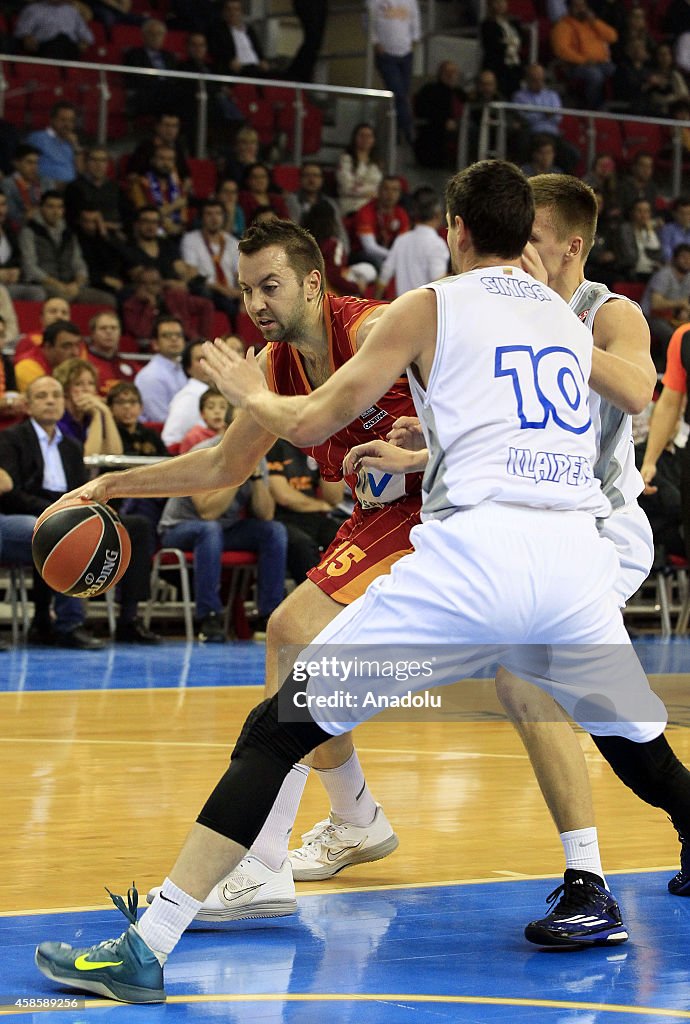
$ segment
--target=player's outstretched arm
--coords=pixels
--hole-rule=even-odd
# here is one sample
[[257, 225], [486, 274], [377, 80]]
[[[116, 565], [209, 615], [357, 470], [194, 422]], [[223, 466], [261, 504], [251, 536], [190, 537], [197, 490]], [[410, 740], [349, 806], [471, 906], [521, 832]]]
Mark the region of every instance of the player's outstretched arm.
[[650, 352], [650, 332], [646, 321], [640, 309], [632, 303], [624, 300], [609, 300], [596, 313], [593, 330], [594, 344], [590, 385], [596, 392], [626, 413], [635, 414], [642, 412], [652, 399], [657, 376]]
[[426, 448], [416, 451], [409, 450], [379, 439], [375, 439], [350, 449], [343, 461], [343, 475], [357, 473], [362, 469], [373, 469], [378, 471], [399, 474], [424, 471], [428, 460], [428, 453]]
[[204, 345], [203, 363], [210, 376], [230, 402], [247, 410], [266, 429], [302, 447], [322, 442], [378, 400], [412, 363], [416, 364], [423, 379], [430, 369], [435, 348], [436, 328], [436, 297], [432, 291], [420, 289], [404, 294], [387, 308], [358, 352], [334, 373], [331, 378], [307, 396], [280, 396], [268, 391], [251, 349], [245, 359], [228, 349], [220, 339]]
[[56, 506], [76, 497], [103, 502], [120, 497], [160, 497], [183, 496], [242, 484], [275, 441], [275, 436], [259, 426], [248, 413], [239, 413], [228, 428], [220, 445], [179, 456], [157, 464], [103, 475], [62, 497]]

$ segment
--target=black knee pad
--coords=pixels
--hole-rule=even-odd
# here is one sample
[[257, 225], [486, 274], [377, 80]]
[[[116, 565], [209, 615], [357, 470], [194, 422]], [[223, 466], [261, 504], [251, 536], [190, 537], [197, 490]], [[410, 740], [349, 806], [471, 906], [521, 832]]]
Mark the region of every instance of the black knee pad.
[[[201, 824], [247, 848], [251, 846], [262, 827], [274, 803], [283, 782], [294, 764], [313, 749], [331, 737], [310, 718], [305, 721], [280, 723], [279, 714], [279, 699], [277, 694], [253, 708], [247, 718], [231, 756], [231, 763], [204, 806], [197, 820]], [[290, 678], [285, 684], [289, 701], [290, 688], [295, 685]]]

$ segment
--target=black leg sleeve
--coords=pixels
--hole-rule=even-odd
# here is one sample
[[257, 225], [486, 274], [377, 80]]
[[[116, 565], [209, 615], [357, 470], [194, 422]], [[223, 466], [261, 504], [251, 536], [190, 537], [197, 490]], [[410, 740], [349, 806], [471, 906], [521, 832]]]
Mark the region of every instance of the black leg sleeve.
[[615, 773], [636, 795], [649, 804], [664, 809], [669, 815], [676, 829], [684, 836], [690, 838], [690, 772], [679, 760], [663, 735], [645, 743], [637, 743], [621, 737], [613, 736], [606, 737], [593, 735], [592, 739]]
[[[249, 849], [259, 833], [292, 766], [313, 749], [332, 737], [308, 717], [302, 722], [281, 722], [279, 716], [279, 695], [277, 694], [256, 707], [249, 715], [233, 752], [230, 765], [210, 796], [197, 819], [199, 823]], [[285, 688], [295, 687], [290, 677], [284, 685], [280, 703], [286, 699]]]

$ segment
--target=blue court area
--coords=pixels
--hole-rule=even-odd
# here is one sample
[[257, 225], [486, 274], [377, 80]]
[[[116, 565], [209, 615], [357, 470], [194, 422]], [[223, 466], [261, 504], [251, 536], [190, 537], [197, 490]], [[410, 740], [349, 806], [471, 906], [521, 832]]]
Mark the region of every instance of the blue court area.
[[[206, 645], [171, 641], [154, 647], [119, 644], [94, 652], [77, 652], [63, 649], [18, 647], [0, 656], [0, 692], [111, 689], [152, 689], [209, 686], [243, 686], [263, 684], [265, 649], [263, 644], [249, 641], [222, 645]], [[634, 644], [645, 670], [652, 674], [673, 674], [690, 673], [690, 645], [685, 637], [662, 638], [651, 635], [634, 638]]]
[[[82, 1008], [34, 1013], [29, 1018], [49, 1022], [111, 1022], [225, 1021], [229, 1024], [356, 1024], [424, 1024], [505, 1022], [539, 1024], [621, 1024], [634, 1018], [653, 1022], [690, 1020], [690, 901], [667, 895], [665, 873], [613, 875], [609, 880], [623, 908], [631, 940], [622, 946], [573, 952], [543, 952], [524, 941], [521, 927], [544, 907], [544, 898], [557, 881], [548, 879], [354, 892], [301, 897], [297, 915], [273, 922], [245, 922], [186, 933], [166, 969], [167, 1004], [132, 1008], [88, 996]], [[3, 997], [49, 998], [69, 993], [41, 976], [33, 966], [33, 946], [42, 939], [63, 940], [73, 945], [88, 945], [118, 933], [125, 920], [114, 910], [0, 917]], [[9, 1006], [0, 1010], [11, 1019], [28, 1019]]]

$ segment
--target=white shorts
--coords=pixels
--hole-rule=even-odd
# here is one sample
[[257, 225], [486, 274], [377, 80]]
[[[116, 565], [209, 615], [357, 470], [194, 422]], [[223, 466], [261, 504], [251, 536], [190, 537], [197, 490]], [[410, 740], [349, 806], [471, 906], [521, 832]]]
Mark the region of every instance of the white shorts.
[[620, 567], [615, 582], [614, 588], [619, 599], [620, 606], [624, 607], [629, 598], [638, 590], [648, 576], [654, 560], [654, 546], [652, 530], [646, 514], [636, 501], [613, 511], [609, 518], [597, 521], [600, 535], [612, 541], [616, 548]]
[[[377, 712], [369, 705], [363, 706], [361, 695], [370, 692], [391, 696], [455, 682], [497, 662], [550, 693], [573, 718], [596, 735], [619, 735], [641, 743], [662, 734], [667, 719], [664, 705], [651, 689], [628, 638], [613, 588], [619, 565], [614, 545], [599, 535], [593, 518], [588, 513], [527, 509], [487, 502], [478, 507], [415, 527], [410, 534], [416, 550], [396, 563], [389, 574], [376, 579], [362, 596], [341, 612], [298, 657], [310, 666], [306, 692], [312, 716], [325, 731], [338, 736]], [[385, 674], [371, 675], [371, 668], [410, 653], [413, 647], [434, 649], [434, 677], [398, 680]], [[369, 666], [366, 677], [349, 676], [346, 689], [354, 695], [346, 713], [336, 715], [325, 702], [343, 689], [342, 675], [333, 671], [334, 659], [351, 660], [353, 653]], [[328, 670], [313, 669], [328, 662]]]

